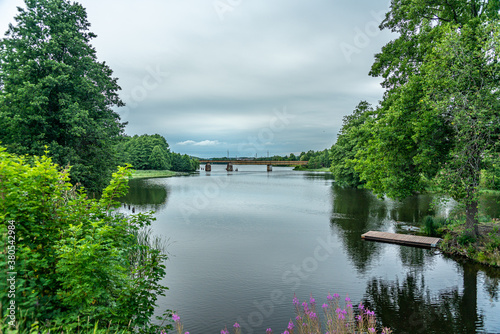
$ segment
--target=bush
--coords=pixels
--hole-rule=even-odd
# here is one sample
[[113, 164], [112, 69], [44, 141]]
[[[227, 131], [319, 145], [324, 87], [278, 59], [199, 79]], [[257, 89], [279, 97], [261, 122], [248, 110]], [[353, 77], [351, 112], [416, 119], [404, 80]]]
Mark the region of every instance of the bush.
[[495, 231], [488, 234], [490, 240], [486, 245], [487, 250], [491, 252], [500, 250], [500, 238], [496, 233]]
[[476, 242], [476, 239], [472, 236], [466, 233], [464, 233], [457, 237], [457, 243], [462, 246], [468, 245], [472, 244]]
[[431, 236], [436, 237], [441, 236], [439, 229], [445, 226], [447, 222], [446, 218], [438, 217], [426, 216], [424, 219], [424, 225], [422, 229], [425, 234]]
[[[136, 236], [154, 219], [151, 213], [141, 213], [128, 217], [113, 211], [120, 204], [115, 200], [128, 192], [127, 180], [131, 173], [126, 167], [120, 167], [99, 199], [89, 199], [83, 189], [78, 191], [69, 182], [70, 168], [61, 170], [47, 156], [28, 158], [9, 154], [0, 146], [0, 230], [3, 245], [0, 266], [13, 265], [9, 271], [3, 270], [0, 274], [0, 288], [4, 289], [8, 278], [15, 277], [15, 299], [5, 295], [0, 295], [1, 311], [0, 332], [5, 331], [9, 321], [6, 306], [14, 299], [16, 308], [15, 314], [17, 327], [21, 332], [41, 323], [67, 328], [103, 325], [115, 330], [121, 328], [147, 329], [158, 296], [163, 295], [166, 288], [159, 284], [165, 273], [164, 261], [167, 257], [160, 247]], [[9, 241], [15, 248], [15, 259], [8, 258], [5, 245]], [[16, 231], [12, 235], [15, 239], [7, 239], [9, 230]], [[78, 319], [87, 319], [82, 325], [78, 324]]]

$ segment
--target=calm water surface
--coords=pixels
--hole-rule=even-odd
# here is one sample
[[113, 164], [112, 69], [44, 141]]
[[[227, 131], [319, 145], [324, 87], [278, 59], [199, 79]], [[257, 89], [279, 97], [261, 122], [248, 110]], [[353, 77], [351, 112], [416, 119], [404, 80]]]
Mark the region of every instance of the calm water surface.
[[[309, 300], [311, 293], [321, 306], [328, 293], [339, 293], [342, 297], [349, 296], [355, 304], [362, 302], [375, 311], [380, 325], [392, 327], [395, 333], [500, 333], [500, 270], [464, 263], [431, 250], [363, 241], [359, 235], [369, 230], [403, 232], [411, 226], [418, 226], [423, 217], [429, 213], [446, 214], [450, 207], [443, 206], [430, 210], [432, 197], [418, 196], [401, 203], [377, 199], [369, 191], [338, 188], [328, 175], [293, 171], [289, 168], [275, 168], [268, 174], [265, 166], [238, 166], [239, 172], [227, 173], [222, 165], [215, 165], [212, 172], [186, 177], [140, 180], [131, 181], [131, 192], [125, 201], [137, 210], [155, 210], [157, 219], [153, 224], [153, 231], [168, 238], [170, 259], [167, 263], [167, 275], [163, 283], [171, 289], [159, 301], [158, 315], [166, 309], [173, 309], [181, 316], [185, 331], [192, 333], [218, 333], [226, 326], [230, 329], [236, 320], [241, 324], [244, 333], [265, 333], [266, 328], [272, 328], [276, 334], [284, 331], [290, 319], [295, 317], [292, 299], [295, 293], [301, 301]], [[498, 214], [497, 198], [488, 198], [490, 214]]]

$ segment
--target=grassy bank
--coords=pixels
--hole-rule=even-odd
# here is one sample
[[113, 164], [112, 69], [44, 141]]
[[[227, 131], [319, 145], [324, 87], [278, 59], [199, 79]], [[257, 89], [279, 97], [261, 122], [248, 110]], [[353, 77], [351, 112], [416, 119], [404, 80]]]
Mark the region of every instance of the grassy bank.
[[181, 172], [176, 172], [168, 170], [137, 170], [132, 173], [131, 179], [150, 178], [169, 177], [180, 176], [184, 176], [189, 175], [189, 173]]
[[481, 189], [479, 190], [480, 194], [497, 195], [499, 195], [500, 197], [500, 190], [485, 189]]
[[470, 237], [466, 233], [464, 224], [449, 224], [442, 229], [443, 239], [440, 245], [441, 250], [445, 253], [452, 255], [465, 257], [478, 263], [496, 267], [500, 267], [500, 222], [497, 220], [489, 222], [484, 222], [479, 225], [480, 236], [475, 239]]
[[330, 169], [327, 167], [320, 168], [316, 169], [310, 169], [306, 167], [301, 166], [297, 166], [293, 169], [299, 171], [306, 171], [323, 172], [330, 172]]
[[478, 226], [479, 236], [474, 238], [467, 233], [465, 225], [465, 217], [448, 219], [428, 216], [424, 220], [422, 230], [424, 235], [439, 237], [443, 240], [438, 247], [446, 254], [463, 257], [478, 263], [495, 267], [500, 267], [500, 219], [496, 218], [488, 218], [480, 217], [480, 222]]

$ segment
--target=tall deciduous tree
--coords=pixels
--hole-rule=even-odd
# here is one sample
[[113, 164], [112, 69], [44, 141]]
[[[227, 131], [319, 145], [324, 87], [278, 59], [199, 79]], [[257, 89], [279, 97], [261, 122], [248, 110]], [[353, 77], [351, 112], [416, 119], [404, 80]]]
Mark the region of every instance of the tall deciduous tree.
[[441, 171], [438, 175], [438, 179], [444, 189], [455, 198], [461, 200], [466, 206], [466, 224], [468, 229], [477, 235], [478, 189], [480, 182], [481, 170], [485, 168], [486, 163], [485, 159], [490, 153], [499, 149], [500, 127], [500, 30], [497, 22], [489, 24], [477, 20], [464, 27], [448, 26], [443, 39], [433, 50], [422, 69], [422, 75], [425, 79], [425, 103], [431, 107], [426, 109], [431, 113], [428, 117], [439, 118], [450, 130], [450, 136], [444, 139], [453, 143]]
[[330, 169], [338, 185], [356, 187], [363, 184], [359, 177], [358, 173], [354, 169], [354, 165], [356, 154], [358, 151], [368, 139], [370, 135], [370, 131], [365, 131], [366, 127], [362, 126], [367, 122], [371, 120], [370, 116], [373, 112], [373, 109], [369, 103], [365, 101], [361, 101], [357, 106], [352, 114], [343, 118], [343, 125], [338, 134], [337, 140], [331, 149], [331, 155], [332, 161]]
[[104, 63], [97, 60], [96, 52], [89, 42], [97, 36], [89, 31], [90, 24], [87, 20], [86, 10], [79, 4], [65, 0], [25, 0], [26, 9], [18, 8], [19, 12], [15, 19], [15, 25], [10, 25], [5, 38], [0, 41], [0, 132], [0, 140], [12, 153], [41, 155], [48, 148], [55, 162], [61, 165], [72, 165], [71, 177], [73, 182], [78, 182], [95, 191], [103, 188], [111, 177], [111, 172], [116, 166], [111, 142], [122, 132], [124, 125], [111, 107], [124, 105], [116, 93], [120, 89], [116, 79], [112, 77], [112, 70]]
[[423, 188], [421, 176], [431, 177], [438, 176], [448, 193], [466, 205], [466, 219], [469, 233], [477, 236], [477, 188], [484, 157], [496, 149], [494, 139], [498, 134], [498, 93], [499, 89], [498, 66], [498, 35], [494, 28], [499, 22], [500, 0], [392, 0], [391, 7], [380, 27], [400, 34], [398, 38], [384, 46], [381, 53], [377, 55], [370, 74], [383, 77], [383, 85], [387, 90], [372, 129], [373, 137], [357, 155], [357, 170], [370, 188], [379, 194], [387, 194], [393, 197], [404, 197]]

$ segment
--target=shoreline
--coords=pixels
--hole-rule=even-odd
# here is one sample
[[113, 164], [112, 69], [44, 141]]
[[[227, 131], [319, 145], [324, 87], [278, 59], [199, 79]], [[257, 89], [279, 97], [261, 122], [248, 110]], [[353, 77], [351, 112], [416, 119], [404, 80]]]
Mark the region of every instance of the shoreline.
[[187, 172], [179, 172], [167, 170], [136, 170], [134, 172], [133, 170], [131, 177], [128, 179], [134, 179], [155, 178], [163, 178], [170, 177], [183, 176], [187, 176], [191, 174]]
[[500, 249], [498, 245], [500, 238], [498, 228], [492, 232], [481, 235], [477, 240], [468, 242], [461, 239], [463, 231], [458, 231], [448, 228], [443, 236], [439, 248], [443, 253], [448, 255], [463, 258], [470, 262], [488, 266], [494, 268], [500, 268]]
[[326, 172], [331, 173], [330, 169], [326, 167], [315, 169], [311, 169], [299, 166], [297, 166], [292, 170], [297, 171], [303, 171], [320, 172]]

